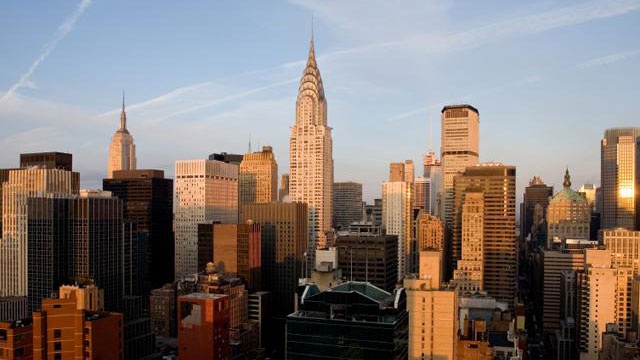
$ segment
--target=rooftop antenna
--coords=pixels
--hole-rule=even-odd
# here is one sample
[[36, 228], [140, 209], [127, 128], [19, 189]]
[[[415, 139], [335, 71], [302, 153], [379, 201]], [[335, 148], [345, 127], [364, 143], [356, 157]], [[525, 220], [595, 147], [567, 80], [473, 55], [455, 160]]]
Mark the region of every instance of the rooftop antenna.
[[252, 152], [251, 145], [251, 134], [249, 134], [249, 139], [248, 148], [248, 152], [250, 153]]
[[433, 150], [433, 146], [432, 148], [433, 143], [433, 139], [432, 122], [432, 118], [430, 118], [429, 125], [429, 152], [432, 152]]

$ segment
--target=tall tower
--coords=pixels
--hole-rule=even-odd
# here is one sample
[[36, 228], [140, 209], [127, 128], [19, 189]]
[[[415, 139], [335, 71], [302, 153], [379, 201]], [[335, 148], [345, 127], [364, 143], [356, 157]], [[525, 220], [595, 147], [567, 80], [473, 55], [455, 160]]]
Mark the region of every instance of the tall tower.
[[443, 200], [443, 208], [441, 214], [445, 221], [445, 227], [451, 228], [453, 221], [454, 183], [454, 177], [464, 171], [466, 167], [478, 164], [479, 154], [479, 114], [477, 109], [469, 105], [449, 105], [442, 108], [441, 121], [441, 154], [442, 172], [443, 180], [441, 185]]
[[314, 44], [312, 35], [307, 63], [300, 82], [296, 106], [296, 123], [291, 127], [290, 146], [290, 172], [289, 195], [291, 201], [308, 203], [309, 216], [309, 248], [310, 254], [314, 254], [315, 249], [325, 247], [327, 238], [326, 232], [330, 230], [332, 222], [333, 190], [333, 165], [331, 128], [327, 124], [327, 106], [321, 76], [315, 59]]
[[239, 167], [239, 188], [240, 204], [261, 203], [269, 203], [277, 200], [278, 192], [278, 169], [274, 154], [271, 146], [263, 146], [261, 151], [248, 153], [244, 155]]
[[639, 214], [638, 209], [640, 203], [639, 199], [637, 167], [638, 156], [637, 151], [637, 142], [640, 138], [640, 128], [617, 128], [607, 129], [601, 142], [601, 183], [603, 200], [601, 218], [601, 229], [624, 228], [628, 230], [634, 230], [638, 229], [639, 222], [637, 218]]
[[113, 178], [113, 172], [117, 170], [136, 170], [136, 153], [134, 141], [126, 126], [126, 118], [124, 92], [123, 94], [122, 109], [120, 115], [120, 127], [114, 134], [109, 149], [109, 153], [107, 179]]

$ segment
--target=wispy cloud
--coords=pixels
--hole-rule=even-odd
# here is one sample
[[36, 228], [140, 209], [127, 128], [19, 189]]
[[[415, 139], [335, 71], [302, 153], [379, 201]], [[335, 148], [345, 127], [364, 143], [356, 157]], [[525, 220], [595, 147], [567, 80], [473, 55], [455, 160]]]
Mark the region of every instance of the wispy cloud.
[[0, 99], [0, 104], [7, 98], [11, 96], [19, 89], [23, 87], [36, 87], [30, 79], [38, 67], [50, 54], [57, 46], [59, 42], [65, 38], [73, 29], [76, 22], [84, 12], [91, 4], [92, 0], [82, 0], [71, 15], [59, 26], [53, 38], [44, 46], [43, 50], [25, 73], [20, 78]]
[[608, 55], [592, 59], [582, 63], [578, 64], [577, 67], [581, 69], [586, 69], [600, 66], [609, 65], [617, 62], [624, 61], [637, 56], [640, 55], [640, 49], [635, 49]]

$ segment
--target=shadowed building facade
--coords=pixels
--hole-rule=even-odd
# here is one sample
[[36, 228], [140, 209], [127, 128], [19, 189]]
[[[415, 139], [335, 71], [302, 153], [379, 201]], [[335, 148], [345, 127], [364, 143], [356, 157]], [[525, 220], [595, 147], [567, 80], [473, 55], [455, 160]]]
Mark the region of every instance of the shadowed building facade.
[[333, 226], [335, 229], [348, 230], [351, 224], [351, 223], [361, 221], [363, 217], [362, 192], [362, 184], [354, 182], [336, 182], [333, 186]]

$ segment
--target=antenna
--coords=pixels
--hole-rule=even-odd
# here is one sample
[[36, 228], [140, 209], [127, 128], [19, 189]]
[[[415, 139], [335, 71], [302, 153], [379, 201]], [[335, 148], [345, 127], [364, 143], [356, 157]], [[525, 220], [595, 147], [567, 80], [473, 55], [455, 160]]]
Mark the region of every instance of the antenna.
[[248, 152], [250, 153], [252, 152], [251, 145], [251, 134], [249, 134], [249, 139], [248, 148]]
[[432, 152], [433, 150], [433, 146], [432, 148], [433, 143], [433, 139], [432, 122], [432, 118], [430, 118], [429, 123], [429, 152]]

